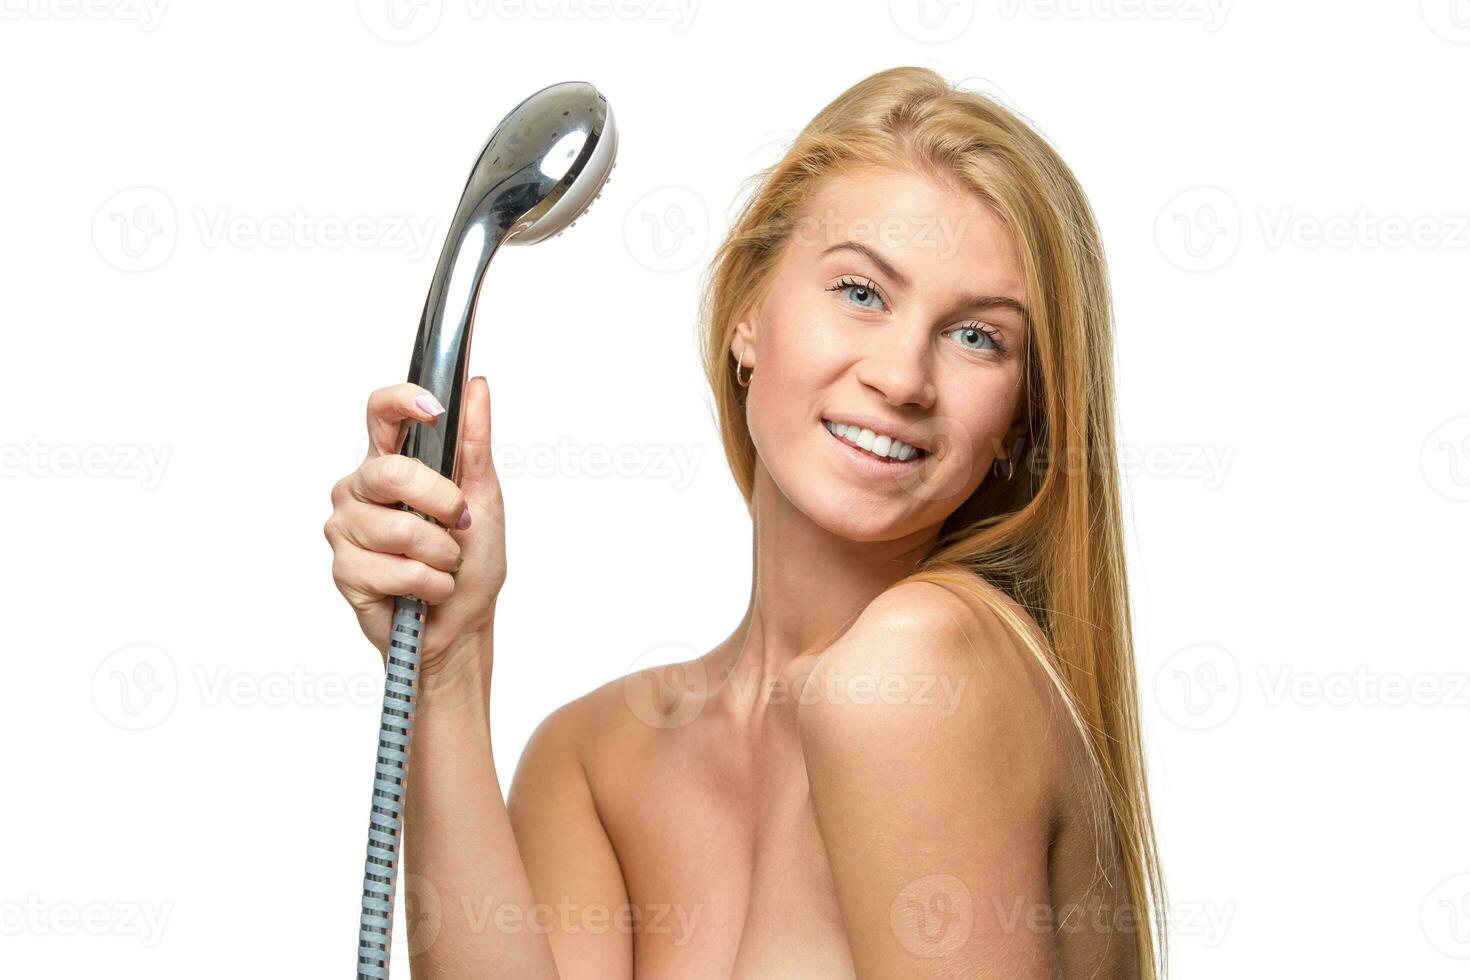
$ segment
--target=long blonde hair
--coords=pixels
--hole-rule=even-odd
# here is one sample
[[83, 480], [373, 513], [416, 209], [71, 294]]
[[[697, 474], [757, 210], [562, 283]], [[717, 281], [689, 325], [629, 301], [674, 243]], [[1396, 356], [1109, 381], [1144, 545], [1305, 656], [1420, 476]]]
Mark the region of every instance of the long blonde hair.
[[[1165, 972], [1164, 897], [1142, 749], [1125, 566], [1115, 442], [1111, 299], [1106, 265], [1095, 217], [1074, 175], [1053, 148], [1014, 113], [983, 94], [960, 89], [925, 67], [896, 67], [862, 79], [822, 109], [797, 136], [780, 160], [749, 178], [756, 184], [710, 264], [701, 299], [700, 347], [727, 459], [746, 505], [752, 505], [756, 455], [729, 352], [737, 320], [767, 289], [777, 262], [817, 182], [834, 175], [903, 165], [924, 174], [957, 179], [992, 208], [1017, 241], [1029, 312], [1025, 378], [1028, 445], [1011, 480], [987, 479], [945, 522], [933, 550], [905, 580], [948, 584], [970, 591], [1012, 628], [1052, 681], [1080, 734], [1103, 831], [1117, 846], [1134, 921], [1140, 975], [1151, 980]], [[1026, 609], [1043, 637], [977, 579], [976, 575]]]

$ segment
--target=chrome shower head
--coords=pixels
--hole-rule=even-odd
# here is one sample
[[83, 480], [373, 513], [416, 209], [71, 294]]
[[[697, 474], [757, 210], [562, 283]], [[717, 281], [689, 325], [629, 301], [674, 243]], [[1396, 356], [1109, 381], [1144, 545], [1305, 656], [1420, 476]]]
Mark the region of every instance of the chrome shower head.
[[[548, 86], [521, 102], [497, 125], [472, 169], [446, 237], [423, 310], [408, 380], [430, 390], [447, 409], [434, 423], [411, 422], [402, 451], [457, 482], [462, 399], [477, 297], [490, 259], [503, 243], [528, 244], [552, 237], [569, 227], [599, 194], [614, 164], [617, 140], [612, 112], [604, 97], [590, 83], [575, 81]], [[387, 979], [402, 824], [400, 820], [407, 781], [423, 633], [428, 620], [428, 605], [416, 596], [395, 596], [383, 707], [363, 889], [358, 948], [357, 980]]]
[[502, 244], [532, 244], [569, 228], [599, 195], [615, 163], [617, 136], [612, 110], [604, 96], [590, 82], [570, 81], [547, 86], [519, 103], [496, 127], [475, 163], [450, 226], [425, 302], [408, 379], [432, 392], [447, 409], [434, 425], [413, 423], [401, 451], [450, 478], [457, 479], [457, 444], [476, 299], [491, 258]]

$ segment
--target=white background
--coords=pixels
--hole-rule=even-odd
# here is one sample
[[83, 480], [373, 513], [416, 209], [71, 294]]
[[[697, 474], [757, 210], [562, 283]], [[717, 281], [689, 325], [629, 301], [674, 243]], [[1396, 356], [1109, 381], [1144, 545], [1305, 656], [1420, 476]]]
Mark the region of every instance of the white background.
[[1174, 924], [1174, 970], [1179, 977], [1463, 977], [1470, 963], [1465, 604], [1470, 517], [1465, 93], [1470, 90], [1470, 4], [1460, 0], [1367, 4], [1109, 0], [795, 3], [420, 0], [395, 27], [383, 3], [0, 0], [0, 254], [4, 381], [5, 804], [0, 810], [0, 975], [26, 978], [349, 976], [354, 954], [381, 664], [332, 584], [323, 525], [332, 483], [360, 462], [368, 391], [401, 380], [445, 223], [483, 139], [515, 102], [550, 82], [587, 78], [610, 98], [622, 135], [619, 166], [603, 197], [570, 235], [497, 257], [486, 288], [471, 370], [489, 375], [509, 527], [510, 580], [500, 603], [493, 713], [497, 762], [507, 784], [528, 733], [549, 710], [673, 646], [700, 652], [729, 634], [748, 599], [750, 526], [721, 454], [694, 348], [697, 284], [746, 175], [765, 165], [823, 104], [869, 72], [921, 64], [1001, 98], [1036, 124], [1076, 170], [1100, 217], [1116, 290], [1120, 403], [1142, 703]]

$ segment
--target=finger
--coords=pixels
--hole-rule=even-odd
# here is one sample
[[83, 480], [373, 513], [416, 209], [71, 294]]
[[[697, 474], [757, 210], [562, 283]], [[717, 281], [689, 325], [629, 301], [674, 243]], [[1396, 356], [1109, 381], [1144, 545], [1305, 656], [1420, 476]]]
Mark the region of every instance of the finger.
[[370, 394], [367, 406], [367, 425], [369, 436], [367, 459], [397, 452], [401, 444], [405, 421], [433, 424], [443, 416], [444, 409], [427, 389], [409, 382], [379, 388]]
[[432, 605], [442, 603], [452, 596], [456, 583], [454, 577], [447, 572], [406, 557], [379, 553], [349, 546], [343, 550], [341, 560], [334, 576], [341, 591], [355, 593], [369, 600], [407, 595], [416, 596]]
[[470, 379], [465, 391], [463, 419], [459, 445], [459, 482], [474, 513], [480, 509], [477, 505], [499, 497], [500, 489], [492, 458], [492, 443], [491, 400], [487, 380], [483, 375]]
[[440, 525], [398, 508], [352, 500], [346, 503], [335, 512], [330, 522], [339, 530], [342, 539], [367, 551], [399, 555], [415, 559], [433, 567], [450, 572], [457, 570], [462, 548], [458, 541]]
[[367, 460], [354, 472], [347, 487], [351, 495], [366, 503], [387, 504], [405, 503], [421, 513], [432, 517], [447, 527], [457, 528], [468, 513], [463, 492], [455, 483], [416, 459], [396, 454], [390, 454]]

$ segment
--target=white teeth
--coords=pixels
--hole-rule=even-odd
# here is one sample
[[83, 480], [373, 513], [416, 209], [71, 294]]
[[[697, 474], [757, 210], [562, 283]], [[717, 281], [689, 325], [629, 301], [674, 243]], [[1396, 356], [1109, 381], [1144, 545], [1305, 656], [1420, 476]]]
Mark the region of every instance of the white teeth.
[[857, 426], [823, 420], [826, 427], [836, 436], [875, 455], [900, 461], [906, 461], [914, 457], [918, 452], [916, 448], [886, 435], [879, 436], [871, 430]]

